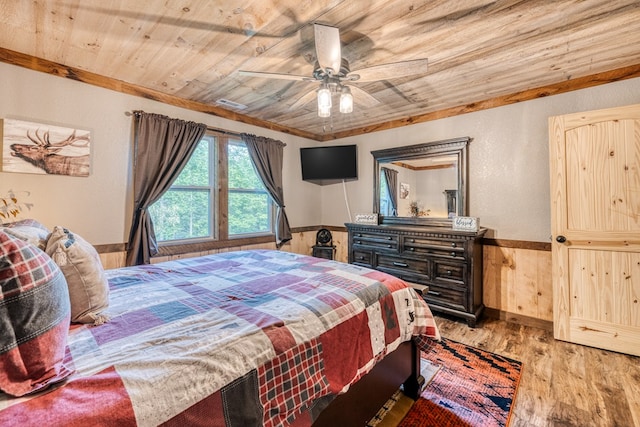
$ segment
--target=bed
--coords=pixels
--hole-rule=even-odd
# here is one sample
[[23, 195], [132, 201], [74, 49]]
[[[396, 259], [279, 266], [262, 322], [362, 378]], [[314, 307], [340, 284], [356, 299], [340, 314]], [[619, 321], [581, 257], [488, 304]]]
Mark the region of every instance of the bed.
[[16, 398], [0, 392], [0, 425], [93, 426], [253, 426], [362, 425], [403, 382], [407, 393], [417, 395], [419, 385], [419, 354], [412, 337], [439, 338], [439, 334], [428, 306], [405, 282], [384, 273], [334, 261], [280, 251], [252, 250], [225, 253], [105, 271], [109, 286], [108, 322], [98, 325], [70, 324], [63, 364], [71, 372], [66, 379], [39, 392]]

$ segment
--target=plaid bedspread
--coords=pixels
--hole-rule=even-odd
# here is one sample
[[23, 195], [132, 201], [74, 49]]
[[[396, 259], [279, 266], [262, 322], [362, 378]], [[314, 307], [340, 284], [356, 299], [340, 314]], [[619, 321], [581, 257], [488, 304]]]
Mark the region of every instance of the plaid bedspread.
[[310, 425], [322, 409], [338, 394], [345, 391], [386, 354], [414, 335], [439, 336], [428, 306], [403, 281], [383, 273], [333, 261], [276, 251], [239, 251], [149, 265], [107, 271], [111, 288], [109, 313], [111, 321], [100, 326], [72, 325], [69, 332], [67, 364], [77, 371], [66, 383], [42, 394], [23, 398], [10, 398], [0, 393], [0, 426], [147, 426], [166, 425], [247, 426]]

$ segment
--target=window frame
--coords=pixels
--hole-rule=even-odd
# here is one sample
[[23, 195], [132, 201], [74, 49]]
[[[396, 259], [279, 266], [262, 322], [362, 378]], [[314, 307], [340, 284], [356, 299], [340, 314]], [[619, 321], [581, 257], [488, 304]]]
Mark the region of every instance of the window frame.
[[[242, 192], [261, 193], [265, 193], [268, 199], [269, 206], [268, 211], [268, 216], [270, 223], [270, 231], [266, 232], [241, 233], [230, 235], [229, 232], [229, 225], [227, 221], [223, 224], [219, 224], [220, 226], [224, 225], [225, 235], [228, 240], [235, 240], [248, 237], [275, 236], [275, 203], [265, 187], [264, 191], [248, 190]], [[224, 210], [227, 214], [225, 218], [229, 216], [229, 201], [228, 197], [230, 193], [228, 175], [229, 170], [228, 153], [228, 147], [230, 144], [247, 145], [238, 137], [227, 136], [225, 143], [220, 146], [219, 149], [224, 151], [226, 159], [225, 164], [225, 184], [226, 192], [224, 192], [225, 202], [226, 206]], [[221, 208], [218, 212], [223, 212]]]
[[[209, 163], [210, 170], [209, 177], [210, 205], [208, 214], [210, 227], [209, 236], [174, 240], [158, 241], [159, 255], [168, 255], [232, 246], [240, 244], [263, 243], [274, 240], [275, 235], [275, 216], [276, 206], [270, 195], [266, 192], [269, 204], [270, 231], [229, 235], [229, 225], [228, 221], [229, 209], [229, 168], [228, 147], [229, 143], [238, 144], [245, 144], [239, 136], [214, 130], [207, 130], [202, 139], [210, 138]], [[177, 190], [201, 189], [201, 186], [183, 186], [177, 185]]]

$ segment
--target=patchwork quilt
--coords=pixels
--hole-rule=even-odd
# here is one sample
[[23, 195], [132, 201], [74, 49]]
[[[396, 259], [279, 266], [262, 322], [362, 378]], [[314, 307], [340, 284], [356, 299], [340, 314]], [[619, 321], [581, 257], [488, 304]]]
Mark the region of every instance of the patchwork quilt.
[[259, 250], [232, 252], [107, 271], [110, 288], [109, 322], [98, 326], [74, 325], [70, 326], [65, 364], [76, 371], [66, 382], [39, 394], [15, 399], [0, 393], [0, 426], [92, 426], [250, 426], [311, 425], [319, 413], [339, 394], [344, 392], [388, 353], [413, 336], [440, 337], [428, 306], [405, 282], [384, 273], [348, 264], [284, 252]]

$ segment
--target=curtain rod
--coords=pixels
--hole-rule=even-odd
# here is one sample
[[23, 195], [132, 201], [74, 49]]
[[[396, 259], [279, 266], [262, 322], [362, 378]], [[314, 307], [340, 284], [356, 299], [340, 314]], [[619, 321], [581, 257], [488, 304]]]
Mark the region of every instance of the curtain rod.
[[[225, 130], [208, 126], [207, 125], [207, 130], [210, 131], [218, 133], [235, 137], [240, 138], [242, 138], [241, 137], [240, 133]], [[138, 116], [143, 113], [146, 113], [142, 110], [135, 110], [131, 111], [126, 111], [125, 114], [127, 116], [134, 116], [132, 115]]]

